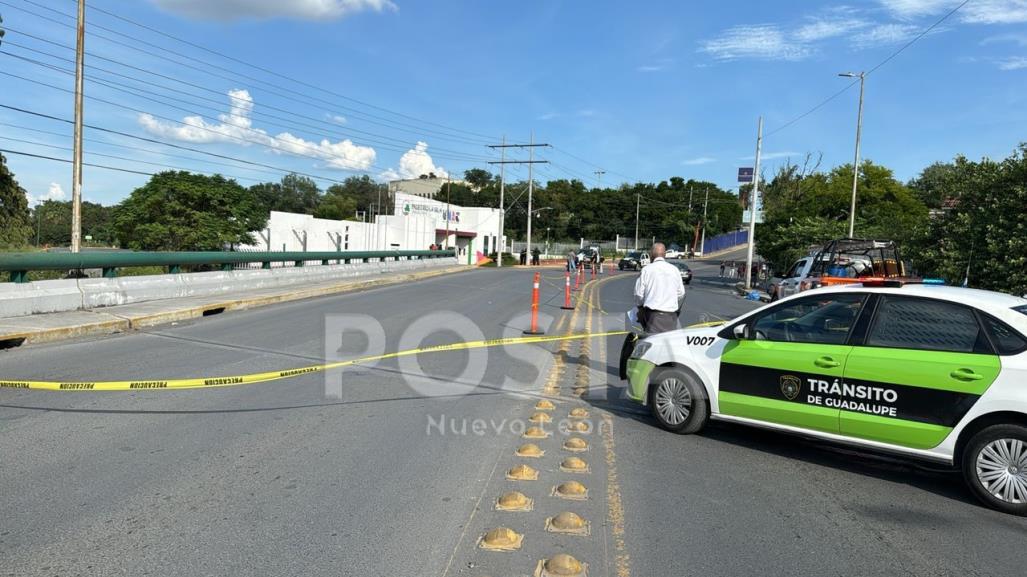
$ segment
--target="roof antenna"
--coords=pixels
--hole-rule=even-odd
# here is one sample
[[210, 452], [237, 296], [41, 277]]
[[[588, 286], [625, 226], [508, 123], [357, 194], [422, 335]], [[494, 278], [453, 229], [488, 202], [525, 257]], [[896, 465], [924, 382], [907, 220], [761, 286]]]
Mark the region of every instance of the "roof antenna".
[[964, 278], [962, 284], [963, 289], [968, 287], [969, 274], [972, 262], [974, 247], [974, 240], [972, 240], [971, 245], [970, 253], [968, 259], [967, 266]]

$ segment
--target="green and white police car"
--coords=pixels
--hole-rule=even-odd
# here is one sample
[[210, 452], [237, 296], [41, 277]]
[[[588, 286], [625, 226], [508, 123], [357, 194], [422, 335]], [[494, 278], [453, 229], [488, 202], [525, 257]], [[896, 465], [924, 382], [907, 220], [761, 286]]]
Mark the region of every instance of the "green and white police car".
[[650, 336], [638, 342], [628, 362], [629, 397], [648, 406], [661, 426], [678, 433], [697, 433], [711, 418], [773, 429], [958, 466], [974, 494], [990, 506], [1009, 513], [1027, 515], [1027, 299], [976, 289], [886, 282], [877, 286], [853, 285], [815, 289], [768, 305], [719, 326], [691, 328]]

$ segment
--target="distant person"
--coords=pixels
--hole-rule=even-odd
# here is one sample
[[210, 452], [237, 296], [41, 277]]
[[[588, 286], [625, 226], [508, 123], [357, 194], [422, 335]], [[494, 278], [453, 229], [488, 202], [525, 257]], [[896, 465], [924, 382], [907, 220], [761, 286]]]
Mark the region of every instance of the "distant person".
[[723, 260], [720, 264], [720, 277], [723, 278], [725, 274], [726, 263]]
[[652, 262], [643, 269], [635, 284], [634, 295], [639, 311], [639, 319], [647, 333], [654, 334], [678, 329], [678, 317], [680, 313], [680, 303], [686, 293], [679, 270], [665, 260], [666, 248], [662, 243], [655, 243], [651, 249]]
[[540, 264], [540, 250], [536, 247], [532, 249], [531, 258], [532, 256], [532, 265], [536, 265], [536, 266]]
[[577, 259], [576, 255], [574, 251], [568, 251], [567, 256], [567, 272], [575, 272], [578, 266]]
[[523, 265], [522, 266], [527, 264], [527, 257], [528, 253], [526, 248], [521, 250], [520, 253], [520, 265]]

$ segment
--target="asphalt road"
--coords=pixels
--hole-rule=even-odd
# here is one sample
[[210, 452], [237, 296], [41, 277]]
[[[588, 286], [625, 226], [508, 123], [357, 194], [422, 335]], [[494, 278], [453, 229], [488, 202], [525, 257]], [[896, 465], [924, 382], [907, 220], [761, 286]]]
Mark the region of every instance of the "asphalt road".
[[[0, 390], [0, 575], [396, 575], [530, 575], [540, 560], [565, 552], [588, 564], [588, 575], [991, 575], [1023, 573], [1026, 522], [976, 505], [957, 476], [827, 445], [735, 426], [716, 425], [697, 436], [663, 433], [640, 408], [624, 400], [615, 367], [621, 336], [581, 341], [430, 354], [276, 382], [220, 389], [110, 393]], [[527, 325], [530, 270], [475, 270], [417, 283], [230, 313], [139, 333], [0, 351], [0, 378], [74, 380], [221, 376], [304, 366], [336, 358], [465, 340], [518, 336]], [[635, 274], [617, 273], [585, 286], [573, 311], [562, 311], [562, 273], [544, 271], [542, 320], [548, 334], [620, 329]], [[732, 317], [757, 305], [735, 297], [711, 264], [696, 264], [683, 322]], [[501, 525], [524, 535], [519, 551], [482, 551], [478, 539]], [[556, 403], [542, 440], [520, 438], [542, 397]], [[496, 511], [496, 498], [515, 489], [533, 500], [529, 511]], [[574, 534], [549, 532], [561, 511], [574, 512], [587, 523]], [[586, 501], [554, 497], [554, 487], [574, 479], [589, 490]], [[508, 480], [507, 471], [523, 463], [537, 470], [538, 480]], [[573, 408], [585, 409], [586, 432], [567, 433]], [[541, 457], [519, 457], [513, 451], [527, 441], [546, 451]], [[561, 446], [571, 435], [585, 440], [588, 451], [571, 454]], [[562, 467], [570, 455], [584, 460], [584, 472]]]

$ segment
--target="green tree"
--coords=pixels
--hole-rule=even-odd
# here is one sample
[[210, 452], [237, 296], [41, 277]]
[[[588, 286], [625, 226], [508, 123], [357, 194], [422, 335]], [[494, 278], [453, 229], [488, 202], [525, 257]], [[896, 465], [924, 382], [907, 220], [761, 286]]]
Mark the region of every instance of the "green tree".
[[341, 220], [354, 219], [358, 204], [356, 199], [338, 191], [334, 191], [332, 186], [322, 198], [319, 205], [314, 212], [314, 216], [318, 218], [336, 220]]
[[27, 245], [31, 230], [29, 218], [28, 202], [26, 192], [18, 183], [13, 174], [8, 168], [4, 156], [0, 153], [0, 247], [9, 248]]
[[492, 184], [494, 177], [489, 171], [482, 169], [476, 168], [467, 170], [464, 173], [464, 180], [473, 188], [479, 191]]
[[136, 189], [115, 209], [114, 226], [121, 246], [139, 250], [163, 250], [174, 251], [197, 250], [223, 250], [228, 246], [236, 244], [252, 244], [254, 240], [251, 231], [262, 230], [266, 225], [268, 217], [253, 193], [235, 182], [219, 175], [207, 176], [185, 172], [168, 171], [154, 175], [146, 185]]
[[295, 174], [285, 175], [279, 183], [261, 183], [251, 186], [250, 189], [257, 199], [261, 207], [267, 212], [276, 211], [304, 214], [312, 214], [319, 204], [321, 199], [321, 192], [315, 181], [309, 178]]
[[[71, 201], [46, 200], [35, 207], [32, 214], [33, 240], [38, 236], [40, 245], [57, 246], [68, 246], [71, 241]], [[113, 208], [83, 200], [82, 207], [82, 235], [92, 237], [91, 243], [102, 245], [112, 245], [115, 241], [112, 218]]]
[[918, 252], [918, 263], [923, 273], [942, 277], [953, 283], [961, 282], [969, 269], [968, 280], [970, 286], [1020, 295], [1027, 293], [1027, 207], [1027, 144], [1021, 144], [1017, 151], [1003, 161], [983, 160], [974, 162], [958, 156], [950, 166], [948, 175], [940, 185], [939, 196], [955, 200], [951, 207], [931, 222], [930, 230]]

